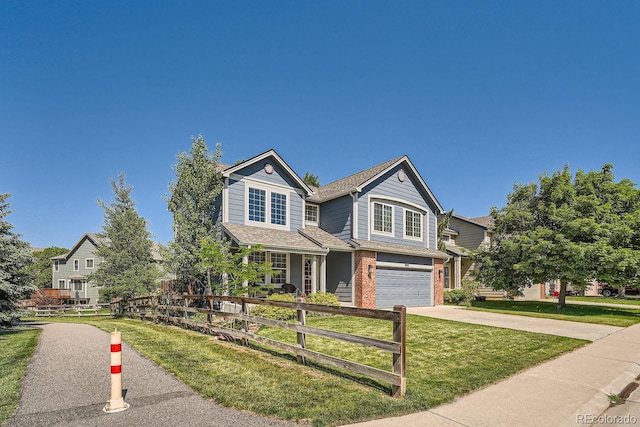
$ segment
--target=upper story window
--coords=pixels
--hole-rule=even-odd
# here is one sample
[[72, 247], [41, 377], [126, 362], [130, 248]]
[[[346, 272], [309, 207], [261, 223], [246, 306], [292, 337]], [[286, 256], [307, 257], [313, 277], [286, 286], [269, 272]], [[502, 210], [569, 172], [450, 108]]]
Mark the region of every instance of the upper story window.
[[247, 221], [250, 223], [260, 223], [268, 226], [283, 227], [287, 226], [288, 216], [288, 198], [287, 194], [265, 188], [252, 187], [248, 187], [247, 200]]
[[54, 272], [58, 272], [59, 270], [59, 261], [54, 261], [53, 264], [53, 270]]
[[286, 225], [287, 221], [287, 195], [273, 192], [271, 195], [271, 224], [278, 225]]
[[405, 225], [405, 237], [416, 239], [422, 239], [422, 214], [418, 212], [410, 210], [405, 210], [404, 227]]
[[319, 221], [319, 207], [316, 205], [305, 204], [305, 222], [315, 225], [318, 225]]
[[79, 261], [78, 259], [74, 259], [73, 264], [73, 270], [75, 271], [79, 271]]
[[259, 222], [265, 222], [266, 214], [266, 191], [261, 189], [249, 188], [249, 199], [248, 208], [249, 220]]
[[93, 269], [94, 267], [94, 260], [93, 258], [89, 258], [85, 260], [85, 268], [88, 269]]
[[373, 212], [373, 231], [386, 234], [393, 234], [393, 206], [377, 202], [375, 202]]

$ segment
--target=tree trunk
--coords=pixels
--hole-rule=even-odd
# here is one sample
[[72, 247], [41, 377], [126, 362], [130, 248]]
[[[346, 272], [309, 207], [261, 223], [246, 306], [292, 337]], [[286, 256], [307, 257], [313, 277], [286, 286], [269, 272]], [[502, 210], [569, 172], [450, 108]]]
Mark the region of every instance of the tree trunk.
[[561, 280], [560, 283], [560, 288], [558, 300], [558, 307], [561, 308], [565, 307], [566, 303], [567, 282]]

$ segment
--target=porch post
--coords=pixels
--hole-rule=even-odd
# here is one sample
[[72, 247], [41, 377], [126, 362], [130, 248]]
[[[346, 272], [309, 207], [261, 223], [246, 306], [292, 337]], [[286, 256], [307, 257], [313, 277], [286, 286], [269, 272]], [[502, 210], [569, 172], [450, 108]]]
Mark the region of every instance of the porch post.
[[460, 289], [461, 287], [461, 261], [462, 257], [458, 256], [456, 257], [455, 258], [455, 284], [454, 288], [456, 289]]
[[320, 258], [320, 292], [325, 293], [326, 293], [326, 255], [321, 255]]

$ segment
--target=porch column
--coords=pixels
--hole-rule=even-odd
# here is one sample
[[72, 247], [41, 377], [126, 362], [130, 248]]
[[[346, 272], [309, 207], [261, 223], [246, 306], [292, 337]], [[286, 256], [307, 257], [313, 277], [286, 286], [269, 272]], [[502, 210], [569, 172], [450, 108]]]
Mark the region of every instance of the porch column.
[[460, 289], [461, 287], [461, 263], [462, 257], [458, 256], [456, 258], [455, 256], [454, 267], [455, 271], [454, 275], [455, 279], [455, 283], [454, 288], [456, 289]]
[[320, 292], [325, 293], [326, 293], [326, 255], [322, 255], [320, 258]]

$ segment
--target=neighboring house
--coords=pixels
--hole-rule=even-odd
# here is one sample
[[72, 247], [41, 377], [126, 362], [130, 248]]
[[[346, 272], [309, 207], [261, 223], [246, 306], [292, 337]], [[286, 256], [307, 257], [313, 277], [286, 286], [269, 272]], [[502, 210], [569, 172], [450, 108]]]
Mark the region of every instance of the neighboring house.
[[[87, 304], [92, 305], [97, 303], [99, 296], [98, 287], [93, 283], [89, 281], [88, 276], [97, 269], [102, 260], [95, 255], [95, 249], [99, 246], [111, 243], [109, 239], [100, 237], [94, 233], [85, 233], [81, 238], [71, 249], [68, 253], [51, 258], [52, 264], [52, 289], [59, 290], [56, 294], [68, 304]], [[160, 265], [162, 258], [159, 244], [154, 243], [152, 249], [152, 258]], [[162, 278], [169, 279], [170, 275]]]
[[[445, 265], [445, 281], [444, 285], [445, 289], [459, 289], [462, 285], [462, 281], [466, 278], [472, 278], [473, 267], [473, 263], [469, 255], [470, 251], [476, 250], [480, 247], [490, 245], [493, 233], [491, 229], [493, 222], [492, 216], [486, 216], [474, 218], [469, 218], [459, 215], [454, 214], [450, 219], [449, 226], [443, 233], [443, 241], [445, 244], [447, 252], [451, 258]], [[478, 290], [478, 294], [482, 296], [502, 298], [504, 295], [504, 291], [495, 291], [491, 288], [483, 287]]]
[[106, 242], [94, 233], [86, 233], [81, 238], [66, 254], [51, 258], [52, 264], [52, 288], [61, 290], [59, 296], [69, 304], [97, 304], [99, 296], [97, 287], [88, 281], [88, 275], [95, 271], [101, 260], [95, 256], [95, 248]]
[[388, 308], [399, 303], [408, 306], [429, 306], [443, 303], [443, 262], [449, 255], [437, 250], [437, 218], [444, 210], [407, 156], [400, 157], [318, 188], [309, 187], [273, 149], [248, 160], [223, 168], [224, 187], [216, 206], [216, 216], [224, 233], [238, 245], [246, 247], [262, 244], [263, 252], [251, 254], [252, 261], [269, 262], [279, 274], [266, 277], [264, 282], [279, 288], [286, 283], [294, 284], [300, 293], [327, 292], [335, 293], [341, 302], [367, 308]]

